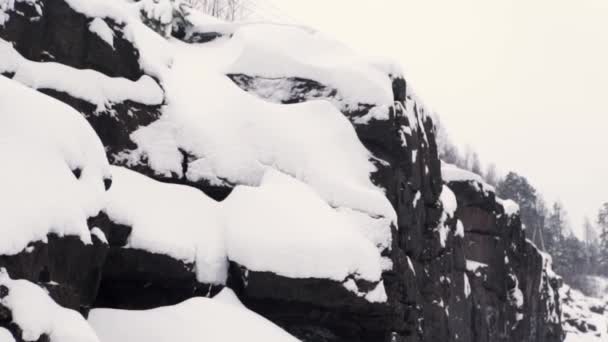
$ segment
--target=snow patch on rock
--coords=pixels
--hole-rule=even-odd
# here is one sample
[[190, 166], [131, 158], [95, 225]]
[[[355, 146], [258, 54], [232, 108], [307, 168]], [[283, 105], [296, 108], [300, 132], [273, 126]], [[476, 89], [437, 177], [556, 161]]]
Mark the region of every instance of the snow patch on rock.
[[487, 183], [478, 175], [469, 171], [460, 168], [452, 164], [446, 163], [442, 161], [441, 165], [442, 177], [445, 182], [472, 182], [476, 183], [480, 191], [487, 192], [495, 192], [495, 188]]
[[2, 327], [0, 327], [0, 342], [15, 342], [14, 338], [8, 330]]
[[[95, 333], [80, 314], [75, 311], [63, 308], [54, 302], [41, 287], [24, 280], [12, 280], [4, 269], [0, 269], [0, 284], [7, 287], [9, 291], [8, 295], [0, 300], [1, 304], [11, 310], [13, 321], [23, 330], [22, 336], [25, 341], [36, 341], [44, 334], [49, 335], [50, 341], [73, 342], [100, 342]], [[0, 333], [0, 341], [2, 336]]]
[[209, 198], [195, 188], [158, 182], [128, 169], [117, 167], [112, 167], [113, 185], [107, 195], [107, 203], [104, 211], [114, 222], [132, 227], [132, 231], [126, 247], [146, 250], [155, 253], [164, 254], [187, 263], [194, 263], [198, 280], [205, 283], [224, 284], [227, 274], [227, 262], [220, 220], [218, 203]]
[[[3, 96], [0, 102], [0, 153], [2, 160], [0, 171], [0, 215], [2, 222], [0, 229], [0, 255], [11, 255], [19, 253], [31, 242], [44, 241], [50, 232], [60, 236], [69, 235], [79, 236], [84, 243], [91, 243], [91, 238], [86, 219], [97, 214], [102, 207], [105, 189], [104, 180], [111, 178], [109, 166], [100, 140], [84, 118], [69, 106], [8, 79], [0, 76], [0, 92]], [[78, 169], [78, 176], [73, 171]]]
[[119, 103], [129, 100], [148, 105], [158, 105], [163, 102], [164, 94], [161, 88], [151, 77], [144, 75], [136, 82], [123, 78], [112, 78], [93, 70], [80, 70], [56, 62], [36, 62], [30, 61], [21, 56], [8, 42], [0, 39], [0, 73], [5, 72], [15, 73], [12, 79], [34, 89], [50, 89], [67, 93], [72, 96], [86, 101], [96, 106], [98, 111], [103, 111], [110, 103]]
[[[260, 76], [271, 78], [298, 77], [313, 80], [339, 90], [346, 100], [354, 101], [350, 105], [355, 106], [360, 103], [391, 106], [393, 103], [392, 82], [385, 71], [371, 64], [369, 59], [360, 56], [344, 45], [318, 32], [312, 32], [299, 27], [283, 26], [278, 29], [273, 25], [246, 25], [236, 31], [232, 39], [239, 42], [240, 52], [234, 62], [226, 72]], [[266, 62], [273, 59], [273, 63]]]
[[358, 222], [344, 213], [329, 206], [318, 194], [305, 184], [292, 177], [269, 169], [259, 187], [238, 186], [223, 203], [227, 232], [227, 249], [230, 259], [255, 271], [267, 271], [293, 278], [323, 278], [341, 281], [354, 274], [363, 279], [371, 281], [379, 281], [383, 270], [382, 258], [376, 245], [358, 229], [356, 225], [363, 227], [369, 222], [365, 219]]
[[114, 49], [114, 33], [104, 20], [100, 18], [95, 18], [89, 25], [89, 30], [97, 35], [110, 46]]

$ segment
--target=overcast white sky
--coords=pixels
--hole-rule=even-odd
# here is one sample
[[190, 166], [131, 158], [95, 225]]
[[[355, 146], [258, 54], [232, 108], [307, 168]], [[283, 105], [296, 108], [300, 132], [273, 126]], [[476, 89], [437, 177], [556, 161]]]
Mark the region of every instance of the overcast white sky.
[[528, 177], [544, 194], [549, 201], [560, 199], [569, 211], [574, 226], [579, 226], [585, 214], [594, 218], [601, 203], [608, 200], [608, 95], [608, 0], [511, 0], [507, 1], [471, 0], [259, 0], [256, 5], [272, 19], [292, 20], [312, 26], [343, 41], [364, 54], [390, 56], [402, 65], [408, 79], [425, 102], [440, 115], [456, 142], [473, 146], [485, 162], [495, 162], [502, 171], [514, 170]]

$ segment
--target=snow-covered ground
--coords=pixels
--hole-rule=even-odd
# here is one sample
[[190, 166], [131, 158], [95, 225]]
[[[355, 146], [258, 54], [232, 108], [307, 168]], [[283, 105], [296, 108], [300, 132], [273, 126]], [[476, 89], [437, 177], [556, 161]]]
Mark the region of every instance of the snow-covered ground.
[[602, 299], [600, 298], [587, 297], [578, 291], [570, 288], [565, 285], [560, 291], [560, 297], [562, 300], [562, 320], [564, 323], [564, 329], [566, 333], [566, 338], [565, 342], [603, 342], [608, 341], [608, 295]]
[[135, 341], [158, 342], [198, 342], [202, 341], [211, 342], [241, 342], [250, 340], [272, 342], [295, 342], [299, 341], [269, 321], [244, 307], [230, 290], [225, 289], [214, 298], [193, 298], [175, 306], [165, 307], [144, 311], [136, 311], [105, 309], [97, 309], [90, 311], [89, 322], [98, 335], [101, 342]]

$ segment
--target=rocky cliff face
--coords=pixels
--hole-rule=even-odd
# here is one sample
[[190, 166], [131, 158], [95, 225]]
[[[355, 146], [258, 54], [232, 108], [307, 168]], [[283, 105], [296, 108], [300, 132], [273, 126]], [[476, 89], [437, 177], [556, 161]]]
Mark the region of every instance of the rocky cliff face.
[[[366, 276], [361, 264], [340, 277], [287, 270], [255, 263], [230, 248], [209, 266], [221, 269], [211, 275], [204, 256], [184, 257], [161, 246], [163, 235], [147, 235], [145, 219], [127, 214], [139, 210], [151, 214], [160, 209], [168, 236], [180, 233], [185, 218], [204, 209], [168, 202], [161, 206], [138, 206], [133, 203], [112, 204], [86, 216], [90, 242], [69, 234], [54, 234], [51, 226], [45, 239], [33, 239], [20, 252], [0, 254], [0, 266], [13, 278], [24, 279], [44, 287], [57, 303], [87, 315], [91, 308], [146, 309], [174, 305], [194, 297], [214, 297], [223, 287], [231, 287], [244, 305], [303, 341], [508, 341], [550, 342], [562, 340], [558, 277], [551, 273], [550, 261], [525, 238], [515, 205], [496, 198], [492, 189], [473, 176], [442, 163], [438, 160], [433, 121], [398, 69], [386, 65], [369, 67], [375, 77], [365, 78], [362, 66], [334, 72], [326, 66], [282, 68], [280, 73], [240, 61], [263, 50], [272, 59], [273, 47], [265, 45], [257, 32], [183, 13], [183, 8], [173, 8], [157, 19], [152, 1], [136, 2], [124, 10], [97, 1], [55, 0], [0, 1], [0, 72], [6, 77], [56, 99], [83, 114], [103, 144], [109, 163], [131, 169], [150, 178], [140, 188], [126, 191], [134, 182], [117, 170], [103, 180], [105, 190], [144, 193], [140, 200], [169, 201], [164, 188], [175, 183], [190, 189], [172, 188], [181, 201], [194, 188], [199, 196], [236, 206], [245, 187], [264, 187], [264, 180], [219, 171], [224, 164], [214, 162], [203, 144], [220, 145], [205, 128], [215, 122], [204, 120], [202, 128], [187, 119], [178, 127], [173, 119], [194, 105], [221, 117], [244, 111], [255, 118], [242, 128], [236, 119], [221, 125], [220, 140], [235, 135], [253, 145], [266, 138], [250, 133], [267, 110], [303, 109], [304, 119], [294, 115], [285, 138], [270, 129], [272, 150], [287, 146], [288, 153], [265, 152], [255, 163], [287, 173], [321, 194], [325, 207], [364, 222], [362, 235], [371, 240], [382, 266], [379, 276]], [[354, 143], [324, 159], [315, 159], [315, 151], [302, 162], [308, 144], [312, 148], [320, 141], [330, 151], [332, 139], [345, 130], [353, 131], [369, 164], [366, 182], [380, 191], [362, 192], [364, 200], [357, 203], [353, 185], [334, 180], [351, 176], [334, 172], [350, 172], [351, 160], [337, 164]], [[244, 42], [234, 64], [218, 78], [218, 90], [200, 85], [201, 79], [178, 79], [200, 70], [188, 70], [181, 76], [166, 70], [177, 70], [195, 46], [201, 64], [217, 45]], [[327, 114], [322, 119], [339, 112], [350, 124], [337, 123], [339, 130], [322, 131], [335, 122], [318, 121], [305, 141], [292, 142], [288, 137], [306, 129], [304, 124], [317, 108]], [[6, 327], [17, 341], [32, 340], [9, 306], [0, 299], [0, 327]], [[352, 83], [370, 86], [380, 78], [382, 86], [381, 100], [347, 86]], [[298, 28], [288, 38], [304, 36], [317, 44], [317, 34]], [[185, 53], [159, 63], [165, 46]], [[302, 169], [302, 164], [328, 162], [319, 179], [314, 168]], [[195, 234], [198, 254], [212, 236]], [[221, 112], [237, 98], [252, 105]], [[279, 200], [297, 206], [299, 198], [287, 191]], [[376, 205], [366, 199], [380, 193], [389, 206]], [[288, 259], [301, 245], [270, 256]], [[279, 49], [276, 63], [293, 64]], [[192, 129], [200, 140], [192, 144], [184, 132]], [[38, 340], [61, 341], [47, 331]], [[73, 176], [79, 179], [83, 169], [70, 165]], [[188, 92], [201, 101], [183, 102]], [[344, 191], [325, 193], [339, 183]], [[180, 211], [163, 209], [172, 206], [185, 207]], [[178, 88], [175, 83], [187, 83], [189, 89]], [[169, 44], [159, 33], [172, 37]], [[346, 74], [351, 80], [335, 81]], [[209, 103], [218, 98], [219, 108]], [[296, 225], [286, 220], [285, 227]]]
[[449, 187], [455, 192], [458, 202], [456, 216], [462, 223], [464, 231], [462, 246], [465, 259], [464, 273], [471, 285], [471, 295], [464, 316], [470, 319], [469, 324], [473, 333], [469, 338], [473, 341], [558, 341], [563, 338], [560, 317], [561, 311], [558, 291], [561, 286], [561, 279], [552, 273], [549, 257], [540, 252], [530, 241], [526, 240], [519, 218], [516, 204], [496, 198], [492, 188], [473, 175], [446, 165], [444, 169]]

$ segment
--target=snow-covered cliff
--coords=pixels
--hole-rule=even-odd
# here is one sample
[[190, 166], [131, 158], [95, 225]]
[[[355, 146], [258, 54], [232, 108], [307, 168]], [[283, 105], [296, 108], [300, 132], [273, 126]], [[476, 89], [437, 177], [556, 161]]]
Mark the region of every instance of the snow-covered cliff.
[[[361, 57], [345, 46], [309, 28], [260, 23], [224, 23], [166, 0], [0, 0], [0, 157], [6, 167], [0, 169], [0, 215], [0, 328], [0, 337], [22, 341], [152, 341], [185, 340], [240, 341], [244, 339], [278, 341], [562, 341], [558, 277], [551, 272], [550, 261], [525, 239], [515, 204], [496, 199], [491, 189], [470, 175], [438, 161], [433, 120], [394, 63]], [[24, 306], [22, 291], [37, 292]]]

